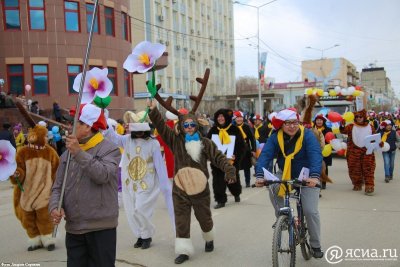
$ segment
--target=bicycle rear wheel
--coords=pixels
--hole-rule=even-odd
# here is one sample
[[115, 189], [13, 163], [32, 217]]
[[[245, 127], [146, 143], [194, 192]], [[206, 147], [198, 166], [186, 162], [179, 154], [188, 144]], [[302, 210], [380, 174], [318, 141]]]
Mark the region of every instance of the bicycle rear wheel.
[[289, 224], [289, 220], [287, 215], [283, 215], [278, 217], [275, 228], [273, 236], [272, 251], [272, 259], [273, 267], [286, 266], [294, 267], [296, 258], [296, 243], [294, 239], [294, 233], [292, 233], [292, 237], [290, 237]]
[[307, 224], [303, 215], [300, 231], [300, 244], [302, 255], [305, 260], [310, 260], [312, 256], [312, 254], [311, 247], [309, 243], [309, 239], [307, 227]]

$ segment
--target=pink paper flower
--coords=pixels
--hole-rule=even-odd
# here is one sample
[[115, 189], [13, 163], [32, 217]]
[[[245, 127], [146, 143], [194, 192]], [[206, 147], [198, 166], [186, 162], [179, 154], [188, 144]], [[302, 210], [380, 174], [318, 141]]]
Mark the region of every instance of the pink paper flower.
[[[108, 74], [108, 68], [100, 69], [95, 67], [90, 70], [86, 72], [85, 82], [84, 83], [81, 103], [91, 103], [97, 95], [101, 98], [105, 98], [109, 95], [113, 88], [113, 84], [107, 76]], [[74, 81], [73, 88], [76, 92], [79, 92], [80, 85], [82, 78], [82, 72], [76, 76]]]
[[156, 62], [156, 60], [160, 58], [166, 49], [166, 46], [158, 43], [153, 44], [153, 43], [147, 41], [143, 41], [136, 46], [132, 51], [132, 53], [128, 56], [123, 65], [124, 69], [125, 69], [129, 72], [135, 72], [144, 73], [153, 68]]
[[10, 176], [14, 174], [17, 167], [15, 156], [16, 156], [16, 150], [11, 144], [8, 140], [0, 140], [0, 181], [4, 181], [8, 179], [9, 177]]

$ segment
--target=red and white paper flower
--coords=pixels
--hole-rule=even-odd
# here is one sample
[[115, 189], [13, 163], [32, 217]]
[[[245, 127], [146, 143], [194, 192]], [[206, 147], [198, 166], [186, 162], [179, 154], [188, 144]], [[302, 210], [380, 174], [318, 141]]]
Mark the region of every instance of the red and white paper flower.
[[166, 50], [166, 46], [158, 43], [152, 43], [147, 41], [143, 41], [138, 44], [132, 51], [132, 53], [128, 56], [123, 65], [123, 68], [130, 72], [135, 72], [144, 73], [152, 69], [155, 64], [157, 59], [159, 59]]
[[[84, 83], [81, 103], [91, 103], [96, 96], [103, 98], [107, 97], [111, 92], [113, 88], [113, 85], [110, 79], [107, 77], [108, 73], [108, 68], [100, 69], [95, 67], [90, 70], [86, 72], [85, 82]], [[77, 75], [74, 81], [73, 88], [76, 92], [79, 92], [81, 80], [82, 80], [82, 73]]]

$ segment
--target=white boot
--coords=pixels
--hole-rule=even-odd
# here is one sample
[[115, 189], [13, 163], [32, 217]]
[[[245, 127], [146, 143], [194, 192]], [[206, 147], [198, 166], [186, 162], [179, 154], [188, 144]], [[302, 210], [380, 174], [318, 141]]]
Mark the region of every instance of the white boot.
[[47, 234], [49, 235], [42, 235], [40, 236], [42, 244], [43, 244], [45, 248], [46, 247], [48, 251], [53, 251], [55, 248], [55, 240], [52, 236], [52, 234]]
[[29, 246], [27, 250], [29, 251], [33, 251], [35, 250], [43, 247], [40, 237], [41, 236], [37, 236], [33, 238], [29, 238], [28, 242]]

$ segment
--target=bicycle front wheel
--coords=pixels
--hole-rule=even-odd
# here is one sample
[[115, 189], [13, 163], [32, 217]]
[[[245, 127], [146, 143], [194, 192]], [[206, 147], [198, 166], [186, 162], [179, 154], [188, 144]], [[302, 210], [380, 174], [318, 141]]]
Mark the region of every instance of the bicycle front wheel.
[[294, 267], [296, 258], [296, 244], [294, 238], [294, 232], [290, 233], [290, 229], [289, 224], [290, 224], [289, 219], [287, 215], [283, 215], [278, 217], [275, 228], [273, 236], [272, 251], [272, 259], [273, 267], [286, 266]]

